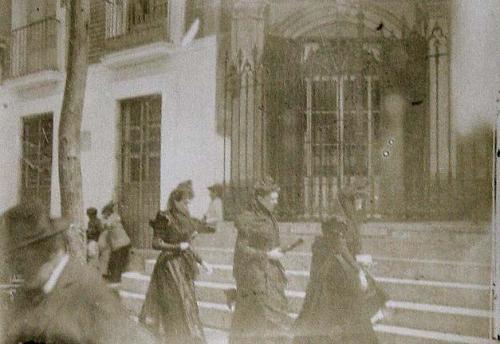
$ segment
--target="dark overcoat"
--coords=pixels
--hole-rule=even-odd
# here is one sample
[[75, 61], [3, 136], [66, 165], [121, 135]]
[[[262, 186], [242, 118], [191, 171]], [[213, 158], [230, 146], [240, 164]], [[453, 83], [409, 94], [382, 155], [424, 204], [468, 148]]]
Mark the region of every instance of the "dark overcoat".
[[266, 256], [268, 251], [280, 246], [279, 228], [273, 215], [256, 201], [248, 211], [243, 212], [237, 219], [235, 225], [238, 231], [235, 248], [233, 272], [237, 288], [235, 310], [232, 321], [230, 340], [232, 344], [238, 343], [279, 343], [286, 342], [285, 333], [287, 335], [290, 322], [288, 315], [288, 306], [285, 291], [287, 281], [283, 267], [280, 262], [271, 260]]
[[48, 294], [36, 293], [20, 290], [16, 296], [16, 300], [7, 318], [2, 344], [15, 344], [23, 342], [70, 344], [125, 343], [133, 343], [142, 344], [156, 343], [156, 338], [139, 324], [130, 318], [130, 314], [121, 306], [118, 296], [113, 294], [94, 270], [85, 265], [70, 259], [63, 271], [53, 290]]

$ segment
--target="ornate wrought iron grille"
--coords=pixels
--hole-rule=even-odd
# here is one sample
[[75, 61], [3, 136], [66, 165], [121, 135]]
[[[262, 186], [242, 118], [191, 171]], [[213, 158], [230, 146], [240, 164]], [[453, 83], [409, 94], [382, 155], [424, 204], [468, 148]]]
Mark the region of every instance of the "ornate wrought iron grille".
[[[307, 38], [294, 40], [271, 36], [266, 36], [264, 51], [245, 59], [240, 51], [235, 59], [226, 59], [222, 110], [224, 114], [226, 210], [229, 216], [248, 200], [254, 180], [268, 173], [281, 185], [279, 216], [283, 219], [316, 219], [332, 213], [331, 201], [340, 188], [351, 187], [360, 189], [359, 204], [368, 215], [382, 215], [402, 219], [457, 219], [467, 217], [467, 208], [475, 203], [472, 188], [482, 185], [488, 188], [487, 178], [482, 172], [489, 165], [478, 161], [477, 167], [471, 168], [465, 151], [471, 147], [477, 151], [479, 146], [464, 144], [465, 138], [457, 138], [457, 176], [452, 175], [452, 159], [441, 159], [442, 144], [446, 144], [451, 157], [451, 125], [444, 130], [437, 126], [437, 119], [446, 115], [450, 123], [451, 114], [440, 108], [439, 101], [444, 86], [435, 74], [440, 72], [447, 56], [434, 38], [434, 30], [430, 36], [414, 31], [404, 33], [402, 38], [389, 37]], [[398, 123], [388, 114], [384, 97], [397, 94], [404, 103]], [[447, 179], [437, 178], [437, 162], [449, 165]], [[393, 165], [387, 163], [393, 155], [390, 146], [403, 144]], [[389, 127], [398, 130], [398, 143], [390, 137]], [[392, 168], [399, 169], [397, 180], [391, 178]], [[397, 189], [399, 194], [397, 199], [390, 194]]]
[[[345, 40], [318, 43], [309, 41], [297, 42], [276, 37], [267, 37], [264, 55], [259, 59], [255, 50], [251, 60], [243, 60], [241, 52], [234, 64], [227, 58], [225, 62], [224, 103], [225, 161], [226, 207], [230, 214], [246, 203], [250, 195], [251, 187], [255, 180], [266, 174], [272, 175], [282, 188], [280, 214], [284, 218], [313, 218], [327, 215], [333, 211], [332, 200], [340, 187], [358, 183], [373, 186], [376, 167], [372, 160], [373, 142], [378, 133], [380, 111], [380, 90], [379, 69], [373, 50], [380, 49], [380, 42]], [[353, 65], [348, 61], [354, 57], [361, 61]], [[365, 190], [370, 194], [372, 188]]]

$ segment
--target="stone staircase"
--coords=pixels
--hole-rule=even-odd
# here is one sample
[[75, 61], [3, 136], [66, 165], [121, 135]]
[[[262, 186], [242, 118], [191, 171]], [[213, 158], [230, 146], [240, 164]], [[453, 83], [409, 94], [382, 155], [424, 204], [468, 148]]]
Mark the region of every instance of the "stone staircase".
[[[374, 326], [381, 344], [404, 343], [492, 343], [488, 339], [491, 319], [490, 270], [491, 242], [488, 225], [475, 225], [460, 223], [418, 223], [414, 224], [372, 223], [364, 226], [362, 230], [362, 253], [371, 255], [373, 260], [370, 272], [387, 292], [391, 300], [386, 305], [394, 311], [392, 317], [377, 322]], [[202, 274], [196, 283], [196, 288], [202, 320], [210, 333], [212, 343], [225, 343], [231, 322], [231, 313], [226, 305], [223, 290], [234, 286], [232, 275], [233, 248], [236, 235], [232, 223], [227, 223], [219, 232], [209, 235], [199, 235], [195, 242], [198, 252], [215, 267], [212, 275]], [[287, 244], [299, 237], [304, 238], [306, 244], [285, 256], [284, 263], [289, 281], [287, 293], [290, 309], [290, 316], [294, 317], [300, 311], [308, 279], [311, 256], [310, 247], [314, 237], [319, 231], [319, 225], [308, 223], [282, 223], [280, 228], [282, 243]], [[132, 270], [122, 276], [120, 295], [125, 306], [135, 314], [140, 311], [158, 253], [152, 250], [135, 251], [135, 263]]]

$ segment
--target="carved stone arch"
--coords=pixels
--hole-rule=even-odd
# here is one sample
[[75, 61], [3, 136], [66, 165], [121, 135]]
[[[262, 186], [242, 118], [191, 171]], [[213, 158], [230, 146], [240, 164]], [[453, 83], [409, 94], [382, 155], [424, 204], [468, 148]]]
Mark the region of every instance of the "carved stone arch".
[[404, 21], [387, 11], [375, 5], [363, 3], [343, 4], [334, 2], [332, 3], [320, 3], [313, 5], [309, 4], [305, 7], [296, 11], [285, 19], [271, 25], [270, 30], [272, 34], [285, 37], [294, 38], [301, 36], [318, 27], [328, 25], [342, 21], [349, 23], [359, 23], [358, 14], [363, 12], [363, 23], [365, 28], [375, 32], [381, 23], [383, 23], [382, 35], [398, 38], [403, 38], [405, 30], [405, 25]]
[[233, 13], [237, 14], [244, 13], [244, 15], [248, 15], [249, 12], [251, 12], [253, 17], [258, 18], [265, 18], [269, 9], [269, 4], [265, 1], [253, 1], [241, 0], [235, 2], [233, 6]]

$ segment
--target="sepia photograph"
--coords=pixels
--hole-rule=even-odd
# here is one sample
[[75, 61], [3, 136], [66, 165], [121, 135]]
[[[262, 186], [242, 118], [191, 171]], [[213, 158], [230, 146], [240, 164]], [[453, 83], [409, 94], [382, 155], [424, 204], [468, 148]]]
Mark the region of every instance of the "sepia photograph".
[[491, 344], [500, 342], [500, 0], [0, 0], [0, 344], [452, 344]]

